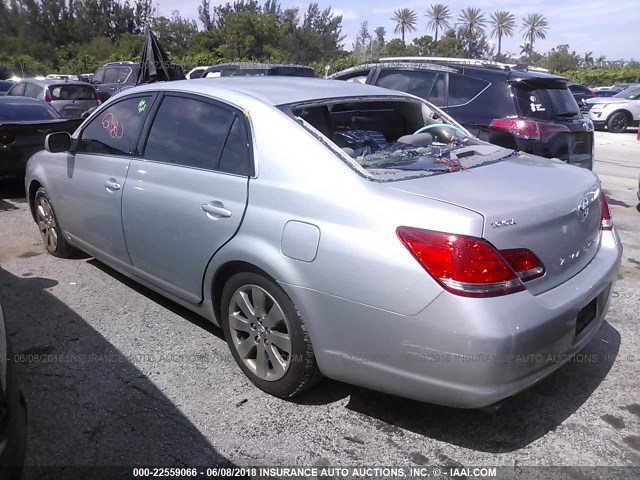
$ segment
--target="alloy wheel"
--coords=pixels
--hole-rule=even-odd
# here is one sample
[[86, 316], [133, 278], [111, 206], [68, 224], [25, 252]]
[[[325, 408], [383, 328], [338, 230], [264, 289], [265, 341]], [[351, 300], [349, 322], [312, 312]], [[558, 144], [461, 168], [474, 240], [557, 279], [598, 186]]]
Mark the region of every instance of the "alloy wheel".
[[58, 245], [58, 233], [57, 226], [51, 205], [46, 197], [42, 196], [38, 200], [36, 207], [36, 218], [39, 229], [46, 247], [49, 252], [55, 252]]
[[264, 289], [256, 285], [245, 285], [236, 290], [231, 299], [229, 307], [229, 326], [233, 345], [245, 366], [261, 380], [274, 381], [281, 379], [290, 367], [292, 346], [289, 326], [285, 313], [276, 300]]

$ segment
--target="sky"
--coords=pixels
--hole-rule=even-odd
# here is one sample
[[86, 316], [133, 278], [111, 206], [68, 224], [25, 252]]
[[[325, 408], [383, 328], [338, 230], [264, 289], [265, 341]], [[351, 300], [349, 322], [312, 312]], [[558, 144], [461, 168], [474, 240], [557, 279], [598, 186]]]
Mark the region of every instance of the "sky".
[[[407, 44], [415, 37], [434, 33], [427, 30], [426, 10], [431, 3], [445, 3], [453, 14], [452, 27], [460, 10], [469, 7], [480, 8], [488, 19], [495, 10], [508, 10], [516, 16], [517, 30], [513, 38], [503, 38], [502, 51], [517, 56], [521, 54], [520, 45], [525, 44], [520, 29], [523, 17], [530, 13], [540, 13], [546, 17], [549, 25], [546, 39], [535, 41], [534, 48], [537, 52], [544, 53], [561, 44], [568, 44], [571, 50], [582, 56], [587, 52], [591, 52], [594, 59], [605, 55], [607, 60], [640, 60], [640, 5], [638, 0], [532, 0], [516, 1], [512, 0], [430, 1], [408, 0], [404, 1], [390, 0], [347, 0], [337, 1], [317, 0], [321, 8], [331, 7], [334, 12], [343, 15], [342, 32], [346, 37], [343, 48], [351, 50], [361, 23], [366, 20], [371, 34], [378, 25], [386, 28], [386, 41], [401, 36], [393, 33], [395, 25], [390, 19], [397, 8], [412, 8], [418, 15], [417, 31], [406, 35]], [[172, 10], [179, 10], [182, 17], [197, 19], [200, 0], [156, 0], [159, 15], [170, 17]], [[297, 6], [302, 13], [306, 10], [308, 3], [297, 0], [281, 0], [282, 8]], [[210, 0], [211, 5], [226, 4], [226, 0]], [[259, 0], [262, 5], [265, 0]]]

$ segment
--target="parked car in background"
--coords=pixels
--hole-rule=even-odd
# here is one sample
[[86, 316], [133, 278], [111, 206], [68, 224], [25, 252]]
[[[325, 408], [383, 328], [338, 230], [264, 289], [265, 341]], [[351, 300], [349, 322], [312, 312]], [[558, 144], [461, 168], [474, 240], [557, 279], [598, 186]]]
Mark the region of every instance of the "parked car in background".
[[32, 98], [11, 96], [2, 96], [0, 100], [0, 179], [6, 178], [19, 177], [23, 175], [27, 161], [31, 155], [44, 148], [44, 140], [47, 134], [60, 131], [73, 132], [81, 122], [80, 119], [62, 119], [56, 110], [46, 103]]
[[599, 88], [601, 89], [596, 89], [592, 90], [593, 92], [595, 97], [611, 97], [619, 93], [621, 91], [619, 90], [607, 88]]
[[203, 73], [208, 69], [212, 67], [210, 66], [199, 66], [190, 70], [185, 76], [188, 79], [194, 79], [202, 77]]
[[314, 69], [310, 67], [301, 65], [287, 64], [255, 63], [251, 62], [231, 62], [213, 66], [205, 70], [202, 74], [200, 78], [222, 77], [233, 76], [288, 76], [311, 77], [317, 77]]
[[359, 81], [409, 93], [428, 100], [450, 114], [473, 134], [492, 143], [549, 158], [557, 158], [571, 164], [592, 169], [594, 138], [592, 123], [584, 119], [576, 102], [567, 87], [568, 79], [542, 72], [493, 62], [484, 64], [474, 59], [456, 59], [450, 62], [443, 58], [399, 57], [354, 67], [335, 74], [330, 78], [352, 81]]
[[591, 171], [479, 141], [438, 108], [412, 95], [367, 85], [310, 78], [244, 77], [152, 83], [126, 91], [99, 107], [74, 134], [49, 134], [45, 150], [30, 158], [25, 181], [29, 204], [49, 253], [63, 258], [77, 248], [220, 325], [237, 365], [257, 387], [275, 396], [290, 397], [315, 384], [320, 375], [405, 397], [457, 407], [483, 407], [521, 391], [554, 371], [592, 340], [601, 327], [623, 252], [598, 178]]
[[582, 113], [593, 122], [595, 128], [603, 129], [606, 125], [607, 130], [613, 133], [621, 133], [626, 131], [629, 126], [639, 125], [640, 119], [640, 86], [634, 86], [626, 89], [610, 98], [595, 98], [586, 101], [582, 108]]
[[25, 400], [20, 390], [15, 369], [16, 363], [13, 358], [9, 337], [4, 320], [4, 314], [0, 305], [0, 480], [10, 480], [19, 479], [25, 454], [27, 431], [27, 410]]
[[8, 80], [0, 80], [0, 96], [6, 95], [9, 89], [13, 86], [15, 82]]
[[25, 79], [18, 82], [7, 92], [7, 96], [24, 96], [34, 98], [48, 103], [64, 118], [80, 118], [83, 113], [93, 107], [98, 106], [97, 96], [94, 88], [82, 81], [48, 80]]
[[135, 86], [140, 68], [140, 64], [136, 62], [112, 62], [102, 66], [96, 71], [91, 80], [91, 85], [93, 85], [97, 93], [97, 97], [102, 103], [113, 95], [121, 91], [124, 86]]
[[582, 105], [584, 101], [589, 98], [594, 98], [595, 96], [594, 92], [586, 86], [579, 84], [569, 84], [568, 88], [572, 94], [578, 105]]
[[66, 74], [50, 74], [45, 77], [46, 80], [67, 80], [78, 81], [79, 79], [80, 78], [76, 75]]

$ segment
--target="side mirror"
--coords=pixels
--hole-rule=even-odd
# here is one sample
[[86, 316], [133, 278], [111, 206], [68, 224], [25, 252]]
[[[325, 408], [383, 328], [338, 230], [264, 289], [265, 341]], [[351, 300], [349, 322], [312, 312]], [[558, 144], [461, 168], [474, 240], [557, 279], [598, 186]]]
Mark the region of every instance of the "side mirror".
[[70, 134], [66, 132], [58, 132], [49, 134], [45, 138], [45, 150], [51, 153], [56, 153], [65, 152], [70, 150], [72, 145], [72, 140]]

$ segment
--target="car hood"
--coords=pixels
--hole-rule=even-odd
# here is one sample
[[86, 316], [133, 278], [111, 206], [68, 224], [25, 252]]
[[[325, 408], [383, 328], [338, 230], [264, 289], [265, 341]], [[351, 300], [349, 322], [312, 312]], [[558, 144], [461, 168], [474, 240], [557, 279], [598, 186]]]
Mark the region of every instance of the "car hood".
[[588, 104], [615, 104], [613, 103], [620, 104], [626, 103], [630, 100], [622, 98], [606, 97], [598, 97], [596, 98], [591, 98], [584, 101]]
[[[534, 252], [545, 265], [546, 275], [526, 285], [535, 295], [563, 283], [584, 268], [595, 254], [599, 245], [601, 201], [599, 180], [591, 171], [552, 160], [517, 152], [501, 161], [457, 172], [388, 183], [389, 188], [455, 205], [478, 213], [484, 217], [484, 237], [499, 249], [527, 248]], [[585, 207], [587, 212], [582, 219], [580, 209]], [[428, 228], [427, 220], [423, 228]]]

